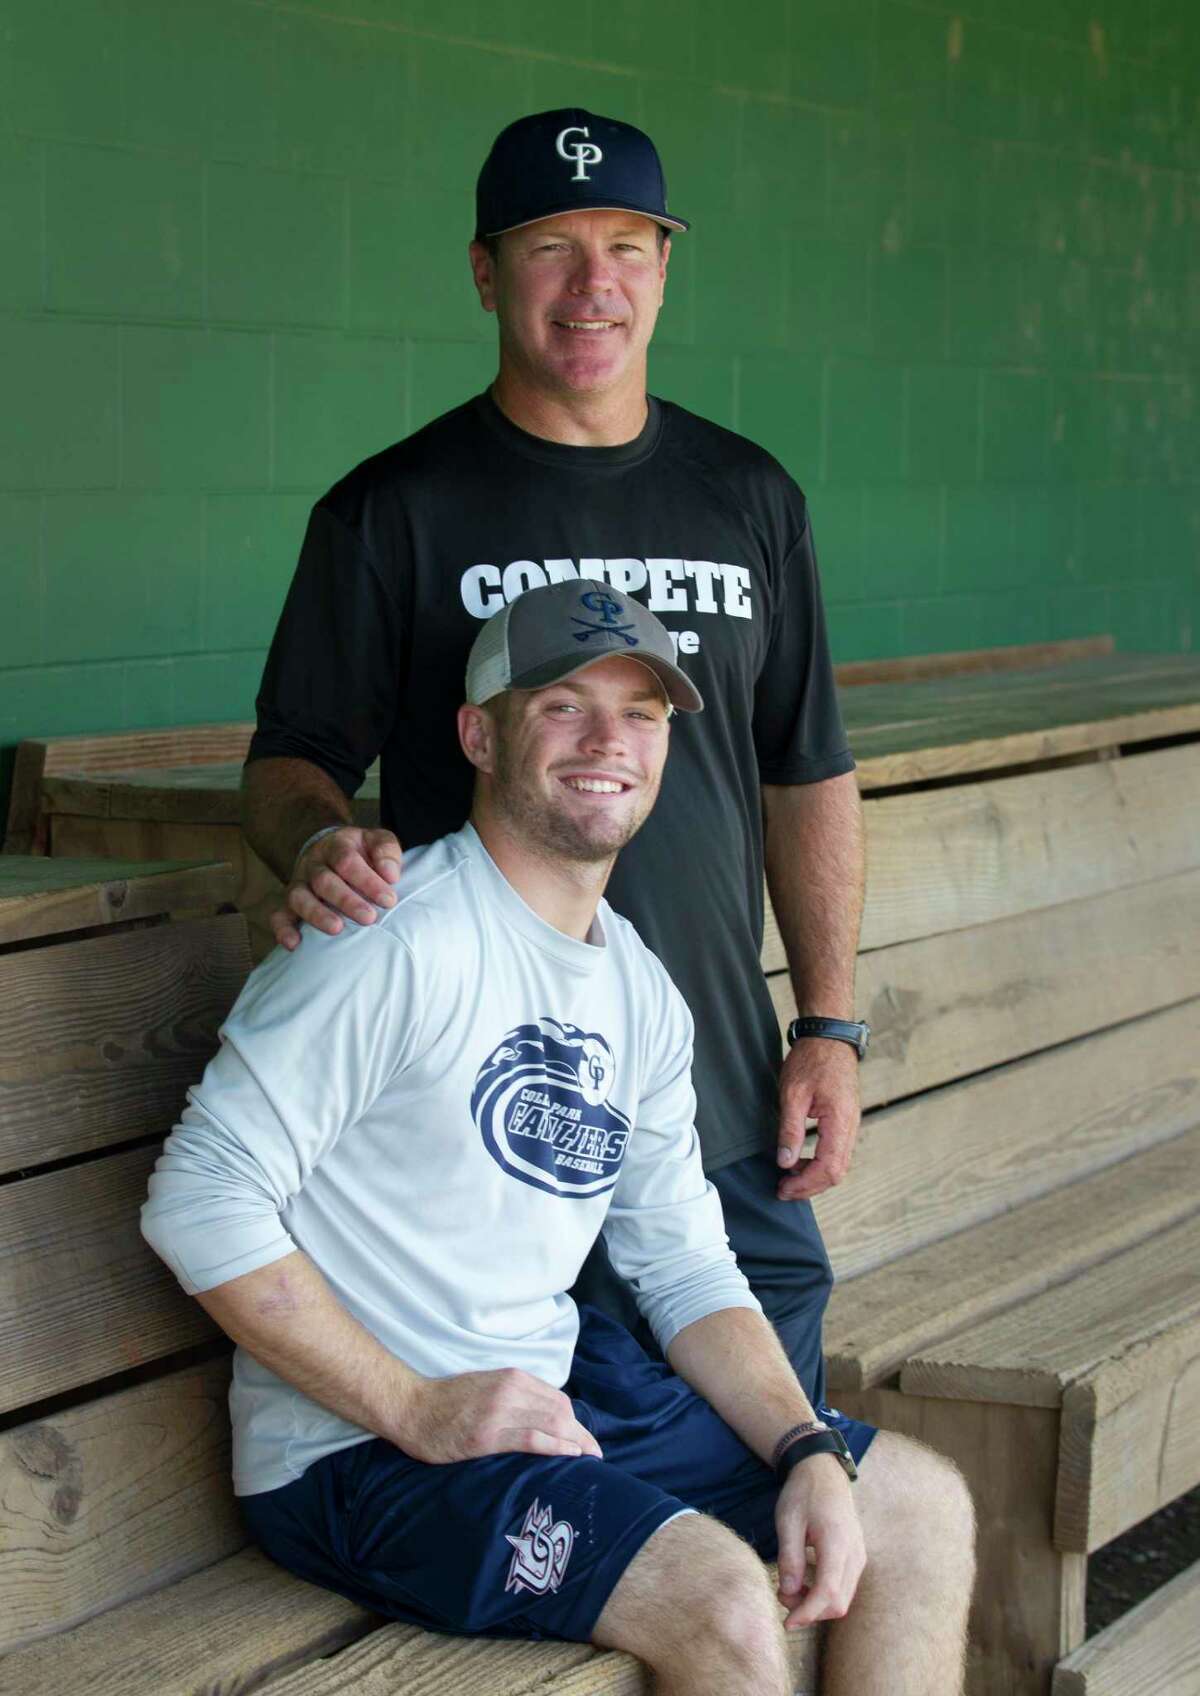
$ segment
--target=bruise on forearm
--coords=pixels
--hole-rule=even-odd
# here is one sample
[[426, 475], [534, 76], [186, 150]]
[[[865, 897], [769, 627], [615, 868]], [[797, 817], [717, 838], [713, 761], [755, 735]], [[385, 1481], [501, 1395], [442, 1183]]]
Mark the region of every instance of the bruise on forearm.
[[197, 1295], [198, 1302], [235, 1343], [275, 1374], [330, 1411], [395, 1443], [402, 1436], [406, 1403], [421, 1376], [385, 1348], [339, 1300], [319, 1269], [300, 1250]]
[[788, 960], [791, 979], [799, 1012], [854, 1019], [854, 978], [865, 886], [865, 836], [861, 802], [853, 772], [806, 785], [764, 785], [762, 789], [767, 885]]

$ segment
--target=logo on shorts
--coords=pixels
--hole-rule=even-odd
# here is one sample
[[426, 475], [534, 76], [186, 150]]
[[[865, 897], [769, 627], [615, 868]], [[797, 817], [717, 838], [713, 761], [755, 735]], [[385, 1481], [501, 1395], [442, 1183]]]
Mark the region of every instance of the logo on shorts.
[[561, 1197], [591, 1197], [614, 1187], [631, 1131], [630, 1120], [607, 1100], [615, 1077], [615, 1058], [604, 1036], [545, 1016], [510, 1030], [480, 1068], [471, 1097], [471, 1109], [488, 1152], [507, 1173], [532, 1186]]
[[505, 1587], [506, 1592], [524, 1589], [538, 1595], [556, 1591], [560, 1588], [576, 1535], [573, 1528], [567, 1521], [554, 1522], [552, 1509], [549, 1504], [543, 1509], [536, 1497], [527, 1511], [519, 1536], [504, 1535], [514, 1550]]

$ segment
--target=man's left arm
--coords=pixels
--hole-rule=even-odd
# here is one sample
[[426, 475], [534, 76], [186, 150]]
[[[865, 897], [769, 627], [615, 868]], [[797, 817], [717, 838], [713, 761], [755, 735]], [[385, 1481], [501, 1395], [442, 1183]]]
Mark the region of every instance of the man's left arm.
[[[788, 1432], [817, 1418], [771, 1326], [760, 1313], [743, 1308], [724, 1308], [684, 1326], [669, 1343], [666, 1352], [669, 1363], [767, 1465], [773, 1464], [776, 1447]], [[865, 1562], [865, 1548], [848, 1478], [835, 1455], [816, 1454], [799, 1461], [788, 1475], [777, 1500], [776, 1521], [779, 1543], [779, 1602], [789, 1610], [785, 1624], [789, 1629], [844, 1615], [848, 1609]], [[817, 1564], [810, 1578], [806, 1572], [806, 1549], [812, 1546]]]
[[[810, 783], [762, 784], [767, 886], [787, 957], [798, 1013], [854, 1021], [854, 976], [865, 889], [865, 837], [861, 803], [853, 771]], [[840, 1182], [848, 1169], [860, 1118], [858, 1060], [854, 1048], [840, 1040], [818, 1037], [799, 1040], [785, 1058], [780, 1081], [779, 1165], [785, 1169], [777, 1191], [782, 1200], [809, 1198]], [[809, 1117], [819, 1121], [816, 1157], [800, 1160]]]

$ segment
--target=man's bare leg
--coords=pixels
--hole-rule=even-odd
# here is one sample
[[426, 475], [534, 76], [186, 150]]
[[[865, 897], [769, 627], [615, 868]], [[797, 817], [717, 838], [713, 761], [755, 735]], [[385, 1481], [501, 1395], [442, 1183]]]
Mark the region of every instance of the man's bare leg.
[[827, 1624], [822, 1659], [822, 1696], [956, 1696], [963, 1688], [967, 1616], [974, 1579], [974, 1510], [966, 1483], [954, 1465], [918, 1441], [880, 1431], [864, 1457], [854, 1491], [867, 1549], [867, 1564], [847, 1616]]
[[592, 1640], [603, 1647], [626, 1649], [653, 1669], [657, 1696], [790, 1696], [791, 1689], [780, 1609], [767, 1582], [766, 1569], [752, 1548], [714, 1518], [689, 1513], [667, 1523], [644, 1544], [624, 1572], [596, 1624]]

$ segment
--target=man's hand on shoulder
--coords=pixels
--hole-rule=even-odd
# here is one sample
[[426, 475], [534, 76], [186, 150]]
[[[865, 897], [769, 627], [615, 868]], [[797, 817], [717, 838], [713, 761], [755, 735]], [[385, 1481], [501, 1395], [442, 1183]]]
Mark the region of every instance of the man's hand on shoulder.
[[446, 1464], [493, 1454], [518, 1451], [544, 1455], [603, 1456], [594, 1435], [576, 1420], [569, 1396], [517, 1367], [420, 1380], [408, 1393], [401, 1421], [399, 1445], [410, 1457], [431, 1464]]
[[[793, 1629], [844, 1616], [852, 1601], [866, 1561], [865, 1543], [850, 1483], [838, 1460], [833, 1455], [815, 1454], [795, 1464], [778, 1496], [775, 1513], [779, 1547], [779, 1603], [789, 1609], [784, 1628]], [[807, 1550], [812, 1547], [816, 1568], [807, 1569]]]
[[[809, 1199], [841, 1182], [849, 1168], [861, 1115], [857, 1054], [849, 1044], [828, 1038], [816, 1037], [796, 1041], [785, 1059], [780, 1080], [779, 1165], [782, 1171], [777, 1193], [780, 1200]], [[817, 1153], [811, 1160], [800, 1157], [808, 1118], [817, 1119]]]
[[396, 898], [392, 888], [401, 875], [402, 849], [392, 831], [345, 825], [319, 838], [298, 856], [286, 891], [284, 905], [271, 912], [270, 923], [276, 942], [291, 951], [300, 944], [300, 920], [330, 935], [340, 933], [345, 917], [363, 926], [374, 922], [377, 909], [393, 907]]

